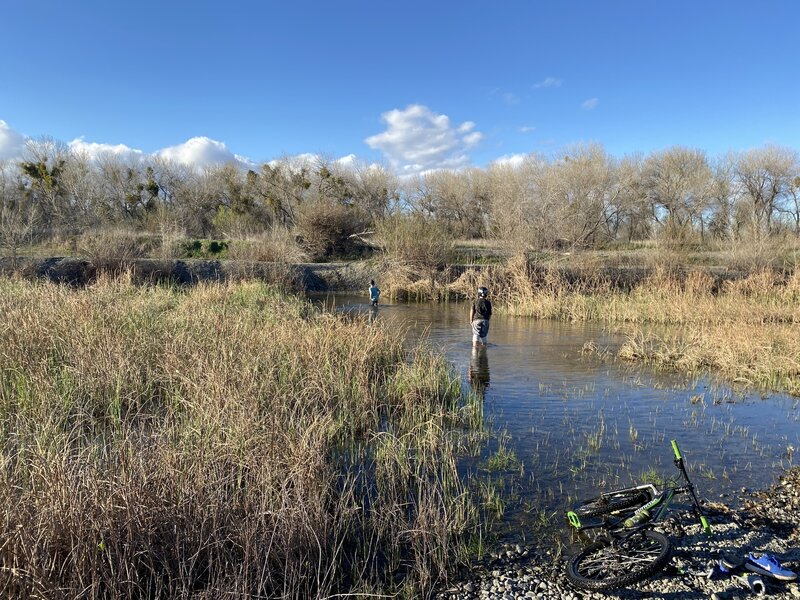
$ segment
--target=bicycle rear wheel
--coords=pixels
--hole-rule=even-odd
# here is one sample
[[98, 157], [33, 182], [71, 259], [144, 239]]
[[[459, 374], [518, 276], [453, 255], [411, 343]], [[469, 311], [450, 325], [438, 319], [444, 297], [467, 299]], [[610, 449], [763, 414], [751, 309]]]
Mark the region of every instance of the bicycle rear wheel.
[[585, 502], [573, 511], [580, 517], [590, 517], [613, 513], [613, 512], [627, 508], [644, 504], [650, 500], [651, 496], [647, 491], [639, 489], [634, 489], [630, 490], [623, 490], [596, 497]]
[[580, 588], [599, 591], [615, 589], [646, 579], [665, 567], [670, 558], [671, 546], [667, 537], [660, 533], [652, 530], [642, 530], [614, 543], [606, 539], [593, 543], [569, 561], [567, 567], [567, 576], [571, 583]]

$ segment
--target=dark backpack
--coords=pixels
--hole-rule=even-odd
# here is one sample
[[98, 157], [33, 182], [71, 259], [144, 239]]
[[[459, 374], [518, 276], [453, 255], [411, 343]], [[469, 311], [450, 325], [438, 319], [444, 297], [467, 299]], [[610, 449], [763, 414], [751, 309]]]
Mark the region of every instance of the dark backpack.
[[492, 307], [490, 301], [484, 298], [479, 298], [475, 303], [475, 317], [483, 319], [490, 319], [492, 312]]

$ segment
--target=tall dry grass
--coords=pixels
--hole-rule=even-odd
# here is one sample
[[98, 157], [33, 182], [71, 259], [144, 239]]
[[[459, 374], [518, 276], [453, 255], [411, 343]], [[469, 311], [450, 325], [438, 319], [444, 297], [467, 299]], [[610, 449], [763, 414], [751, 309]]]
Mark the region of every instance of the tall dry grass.
[[[692, 372], [714, 370], [734, 381], [800, 395], [800, 272], [788, 276], [772, 270], [758, 271], [745, 278], [719, 283], [707, 273], [696, 271], [685, 273], [658, 267], [646, 278], [629, 290], [620, 289], [602, 276], [589, 274], [571, 279], [557, 271], [532, 272], [527, 265], [510, 263], [498, 275], [498, 294], [502, 300], [501, 309], [513, 314], [569, 321], [594, 321], [624, 326], [627, 339], [620, 351], [620, 357]], [[654, 324], [672, 326], [654, 328]]]
[[232, 260], [260, 262], [272, 262], [289, 264], [307, 262], [308, 256], [297, 243], [295, 234], [291, 231], [284, 228], [276, 227], [261, 234], [252, 234], [244, 238], [231, 240], [228, 252], [228, 258]]
[[473, 418], [477, 408], [463, 396], [445, 361], [419, 348], [408, 354], [400, 333], [362, 321], [316, 313], [303, 301], [286, 298], [260, 283], [199, 285], [190, 289], [133, 286], [123, 279], [103, 279], [90, 287], [76, 290], [45, 283], [0, 280], [0, 430], [0, 595], [21, 598], [219, 598], [223, 597], [320, 598], [342, 593], [426, 595], [466, 554], [467, 538], [477, 525], [478, 512], [457, 474], [454, 460], [460, 431]]

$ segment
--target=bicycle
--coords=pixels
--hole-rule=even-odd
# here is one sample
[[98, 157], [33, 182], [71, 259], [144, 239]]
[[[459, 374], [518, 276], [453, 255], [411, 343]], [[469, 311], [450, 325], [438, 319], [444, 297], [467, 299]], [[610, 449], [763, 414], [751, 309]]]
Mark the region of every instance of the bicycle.
[[[611, 491], [587, 501], [567, 514], [570, 525], [580, 532], [597, 532], [594, 542], [570, 559], [567, 565], [567, 578], [577, 587], [598, 591], [620, 588], [649, 578], [667, 565], [671, 555], [671, 542], [665, 535], [651, 528], [656, 523], [664, 519], [674, 496], [688, 494], [692, 503], [692, 512], [698, 517], [704, 532], [710, 534], [711, 528], [696, 495], [695, 488], [689, 477], [677, 441], [671, 440], [675, 463], [685, 483], [679, 486], [675, 481], [660, 491], [653, 485], [649, 484]], [[600, 518], [600, 522], [582, 522], [593, 518]]]

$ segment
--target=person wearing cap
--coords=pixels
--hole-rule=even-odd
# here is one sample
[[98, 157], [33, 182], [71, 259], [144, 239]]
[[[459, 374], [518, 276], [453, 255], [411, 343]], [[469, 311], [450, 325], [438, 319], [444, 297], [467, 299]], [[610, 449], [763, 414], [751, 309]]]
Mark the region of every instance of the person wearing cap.
[[482, 286], [477, 289], [478, 297], [472, 305], [470, 311], [470, 318], [473, 336], [473, 346], [481, 345], [486, 346], [489, 327], [489, 323], [492, 313], [492, 305], [488, 297], [488, 289]]

